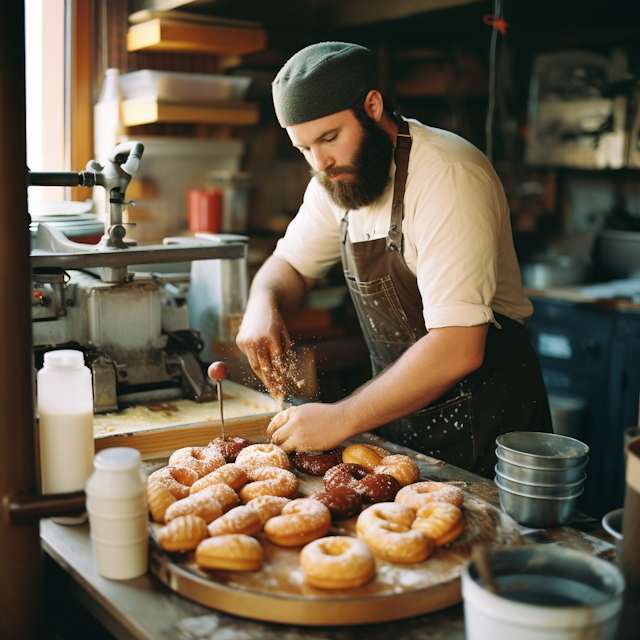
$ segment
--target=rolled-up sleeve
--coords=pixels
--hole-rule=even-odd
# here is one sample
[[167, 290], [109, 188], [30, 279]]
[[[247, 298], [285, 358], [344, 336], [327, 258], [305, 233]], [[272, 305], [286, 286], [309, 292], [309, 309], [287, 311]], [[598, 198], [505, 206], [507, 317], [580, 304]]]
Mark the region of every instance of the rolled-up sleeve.
[[423, 302], [425, 324], [428, 329], [452, 326], [473, 326], [495, 321], [491, 306], [497, 287], [499, 240], [504, 230], [504, 217], [509, 215], [504, 195], [498, 193], [492, 180], [481, 166], [470, 162], [457, 161], [441, 164], [422, 185], [412, 185], [417, 191], [411, 199], [415, 242], [417, 279]]

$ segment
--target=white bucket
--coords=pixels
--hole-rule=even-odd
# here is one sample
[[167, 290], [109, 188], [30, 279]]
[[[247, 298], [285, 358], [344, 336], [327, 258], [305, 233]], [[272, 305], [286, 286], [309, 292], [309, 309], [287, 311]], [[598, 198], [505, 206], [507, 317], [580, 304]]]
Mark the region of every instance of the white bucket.
[[624, 588], [624, 579], [620, 571], [612, 564], [583, 552], [567, 549], [532, 546], [493, 550], [488, 556], [499, 592], [497, 595], [485, 589], [474, 563], [470, 562], [463, 571], [462, 582], [466, 636], [468, 640], [591, 640], [614, 640], [618, 626]]

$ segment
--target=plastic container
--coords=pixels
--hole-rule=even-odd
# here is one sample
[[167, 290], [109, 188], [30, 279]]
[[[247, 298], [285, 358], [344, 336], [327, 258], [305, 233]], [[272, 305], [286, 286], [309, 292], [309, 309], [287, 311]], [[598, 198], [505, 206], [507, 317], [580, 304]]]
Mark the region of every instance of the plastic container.
[[120, 75], [120, 83], [123, 99], [150, 98], [165, 102], [188, 103], [206, 103], [224, 101], [242, 101], [252, 81], [250, 77], [173, 72], [150, 70], [144, 69]]
[[146, 484], [141, 472], [141, 456], [137, 450], [125, 447], [116, 447], [101, 451], [95, 456], [94, 463], [95, 470], [86, 484], [87, 506], [92, 540], [98, 573], [105, 578], [116, 580], [132, 579], [146, 573], [148, 566], [148, 516], [146, 496]]
[[462, 572], [462, 583], [466, 636], [468, 640], [601, 640], [614, 640], [618, 628], [625, 582], [621, 572], [609, 562], [580, 551], [539, 545], [496, 550], [489, 553], [489, 560], [499, 592], [495, 595], [486, 589], [474, 563], [469, 563]]
[[204, 232], [216, 234], [220, 232], [222, 215], [223, 201], [223, 195], [221, 189], [212, 189], [208, 190], [196, 189], [192, 189], [187, 192], [187, 222], [189, 230], [193, 232]]
[[[42, 493], [47, 494], [81, 491], [92, 472], [94, 455], [92, 378], [90, 370], [85, 366], [83, 352], [75, 350], [58, 350], [44, 353], [44, 365], [37, 375], [37, 399], [39, 419], [39, 444]], [[53, 519], [62, 524], [76, 524], [86, 521], [86, 517], [73, 518], [63, 517]]]
[[236, 172], [223, 170], [208, 171], [207, 178], [207, 184], [209, 188], [220, 189], [223, 195], [223, 203], [221, 229], [222, 233], [242, 233], [246, 231], [248, 224], [249, 205], [251, 181], [251, 174], [247, 172]]

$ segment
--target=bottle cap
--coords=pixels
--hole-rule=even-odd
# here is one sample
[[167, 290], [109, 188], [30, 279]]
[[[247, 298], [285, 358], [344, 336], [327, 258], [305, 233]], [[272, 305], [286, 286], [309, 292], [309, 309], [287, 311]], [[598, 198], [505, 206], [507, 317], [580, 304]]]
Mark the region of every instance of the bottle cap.
[[64, 349], [62, 350], [58, 350], [46, 352], [44, 355], [44, 366], [48, 368], [57, 369], [76, 369], [84, 367], [84, 354], [78, 350]]
[[134, 470], [140, 467], [141, 461], [141, 456], [138, 450], [128, 447], [113, 447], [99, 452], [94, 458], [94, 467], [99, 470], [116, 471]]

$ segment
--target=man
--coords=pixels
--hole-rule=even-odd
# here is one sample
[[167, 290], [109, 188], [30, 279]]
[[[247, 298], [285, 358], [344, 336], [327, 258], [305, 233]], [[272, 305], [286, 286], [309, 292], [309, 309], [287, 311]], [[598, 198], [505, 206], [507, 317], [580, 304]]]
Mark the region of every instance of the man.
[[486, 156], [458, 136], [395, 115], [375, 86], [372, 52], [355, 44], [326, 42], [302, 49], [285, 64], [273, 82], [273, 98], [278, 121], [310, 165], [312, 176], [300, 210], [271, 256], [256, 275], [237, 341], [254, 370], [272, 393], [282, 382], [283, 366], [290, 344], [283, 317], [340, 258], [370, 353], [375, 378], [348, 397], [334, 404], [312, 403], [290, 408], [273, 417], [267, 435], [285, 450], [319, 451], [333, 448], [355, 434], [385, 426], [384, 435], [401, 444], [492, 478], [496, 436], [516, 430], [551, 430], [549, 408], [540, 369], [525, 327], [533, 307], [523, 293], [511, 233], [508, 205], [500, 182]]

